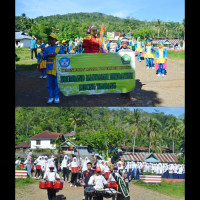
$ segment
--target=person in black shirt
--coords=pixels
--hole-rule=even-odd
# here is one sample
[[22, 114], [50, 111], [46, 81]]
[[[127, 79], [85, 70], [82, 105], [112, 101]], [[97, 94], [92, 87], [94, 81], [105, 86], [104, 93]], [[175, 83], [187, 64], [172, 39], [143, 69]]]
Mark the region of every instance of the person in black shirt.
[[[92, 169], [92, 164], [93, 163], [89, 162], [87, 164], [87, 170], [83, 171], [83, 176], [84, 182], [85, 186], [84, 184], [84, 189], [87, 187], [92, 187], [88, 185], [88, 182], [90, 178], [94, 173], [94, 171]], [[91, 200], [92, 199], [91, 196], [90, 196], [86, 194], [85, 195], [85, 191], [84, 191], [84, 195], [83, 199], [87, 200]]]

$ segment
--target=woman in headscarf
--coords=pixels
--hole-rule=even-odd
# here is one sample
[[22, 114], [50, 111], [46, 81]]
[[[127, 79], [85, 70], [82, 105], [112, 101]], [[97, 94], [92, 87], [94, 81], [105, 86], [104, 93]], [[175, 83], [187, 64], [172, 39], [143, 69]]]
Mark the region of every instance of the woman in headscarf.
[[32, 152], [29, 152], [29, 153], [26, 160], [27, 174], [29, 178], [31, 175], [31, 168], [33, 163]]
[[97, 30], [96, 26], [89, 26], [87, 32], [89, 35], [90, 36], [86, 36], [83, 40], [82, 48], [86, 49], [85, 50], [85, 53], [100, 53], [101, 51], [101, 42], [99, 38], [97, 36]]
[[[78, 173], [76, 172], [72, 172], [71, 181], [70, 187], [72, 187], [73, 184], [76, 188], [77, 186], [77, 177]], [[77, 160], [77, 159], [75, 156], [72, 161], [72, 162], [67, 165], [68, 167], [71, 166], [71, 168], [78, 168], [79, 166]]]
[[87, 169], [87, 163], [91, 161], [90, 160], [88, 157], [85, 157], [85, 160], [83, 164], [82, 171], [88, 170]]
[[[66, 165], [68, 165], [67, 161], [68, 163], [68, 157], [69, 156], [65, 155], [63, 160], [61, 164], [61, 170], [63, 171], [63, 175], [64, 181], [65, 183], [65, 177], [67, 174], [67, 168], [70, 168]], [[68, 179], [67, 180], [68, 182]]]

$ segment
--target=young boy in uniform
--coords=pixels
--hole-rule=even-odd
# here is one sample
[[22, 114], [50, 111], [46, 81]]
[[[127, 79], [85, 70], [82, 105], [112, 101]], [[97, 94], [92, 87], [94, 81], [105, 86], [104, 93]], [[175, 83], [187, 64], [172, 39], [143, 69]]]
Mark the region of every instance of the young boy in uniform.
[[38, 48], [41, 48], [41, 52], [38, 53], [37, 60], [38, 70], [41, 70], [41, 73], [40, 78], [47, 78], [46, 71], [46, 60], [43, 59], [43, 53], [45, 49], [45, 44], [43, 44]]
[[58, 40], [58, 36], [53, 33], [48, 36], [49, 44], [50, 44], [49, 46], [45, 48], [43, 55], [45, 60], [46, 60], [47, 80], [48, 84], [49, 100], [46, 102], [49, 104], [53, 103], [53, 101], [56, 103], [60, 103], [60, 92], [58, 86], [57, 78], [56, 63], [56, 55], [59, 54], [64, 54], [64, 51], [60, 48], [62, 47], [57, 46], [56, 43]]
[[[129, 39], [124, 37], [125, 38], [122, 38], [121, 42], [121, 46], [119, 50], [116, 52], [133, 52], [133, 50], [129, 48], [128, 47], [129, 43]], [[131, 101], [135, 101], [135, 98], [131, 96], [130, 97], [130, 92], [126, 92], [128, 93], [121, 93], [121, 95], [123, 98], [127, 98]]]

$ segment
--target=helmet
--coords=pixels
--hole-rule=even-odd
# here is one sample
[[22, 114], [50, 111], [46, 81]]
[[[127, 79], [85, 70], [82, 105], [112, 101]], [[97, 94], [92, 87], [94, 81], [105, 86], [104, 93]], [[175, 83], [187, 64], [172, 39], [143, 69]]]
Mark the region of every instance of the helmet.
[[48, 36], [53, 38], [57, 40], [58, 40], [58, 38], [56, 34], [52, 33]]
[[99, 167], [97, 167], [96, 170], [97, 171], [99, 172], [100, 170], [101, 172], [101, 168]]
[[116, 170], [119, 168], [117, 167], [119, 166], [115, 165], [114, 164], [113, 169], [117, 169]]

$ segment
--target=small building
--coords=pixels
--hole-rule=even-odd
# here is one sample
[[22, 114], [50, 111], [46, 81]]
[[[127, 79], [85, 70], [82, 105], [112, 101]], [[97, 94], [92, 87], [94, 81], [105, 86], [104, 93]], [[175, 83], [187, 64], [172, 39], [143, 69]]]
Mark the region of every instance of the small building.
[[25, 47], [30, 48], [32, 37], [28, 36], [23, 32], [18, 31], [16, 32], [15, 33], [15, 47]]
[[29, 149], [31, 147], [30, 142], [25, 142], [21, 143], [15, 146], [15, 152], [18, 153], [25, 153], [27, 149]]
[[31, 149], [37, 149], [35, 148], [46, 149], [56, 149], [56, 145], [54, 141], [56, 139], [61, 136], [62, 136], [62, 133], [54, 133], [50, 131], [46, 130], [36, 135], [29, 138], [31, 141]]

